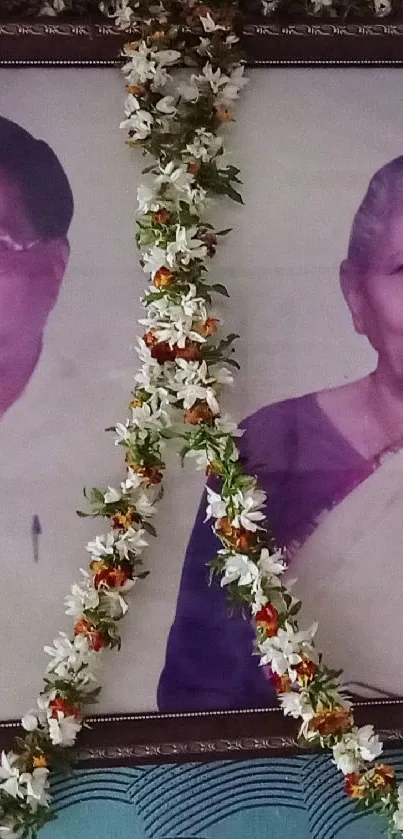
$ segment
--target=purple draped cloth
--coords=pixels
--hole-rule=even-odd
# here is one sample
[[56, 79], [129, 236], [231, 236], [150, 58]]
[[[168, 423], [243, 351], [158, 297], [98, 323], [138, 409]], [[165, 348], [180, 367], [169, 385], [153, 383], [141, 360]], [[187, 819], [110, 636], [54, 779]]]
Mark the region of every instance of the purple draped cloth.
[[[254, 632], [249, 620], [236, 611], [230, 614], [225, 590], [216, 579], [209, 585], [209, 561], [214, 558], [221, 545], [211, 528], [211, 522], [204, 523], [207, 496], [204, 492], [186, 552], [174, 621], [168, 639], [165, 664], [158, 686], [158, 707], [162, 712], [263, 707], [275, 704], [275, 694], [256, 656], [252, 655]], [[294, 542], [302, 543], [313, 530], [320, 514], [337, 503], [370, 474], [372, 466], [355, 451], [319, 408], [314, 394], [264, 407], [246, 419], [242, 424], [244, 435], [239, 441], [241, 461], [245, 471], [256, 476], [260, 487], [268, 494], [267, 516], [278, 545], [289, 546]]]

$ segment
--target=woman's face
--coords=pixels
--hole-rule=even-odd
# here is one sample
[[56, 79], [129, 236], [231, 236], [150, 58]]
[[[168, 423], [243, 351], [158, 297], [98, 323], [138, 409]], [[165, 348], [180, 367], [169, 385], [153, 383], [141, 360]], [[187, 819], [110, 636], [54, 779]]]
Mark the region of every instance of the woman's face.
[[349, 306], [357, 333], [365, 334], [379, 356], [380, 367], [385, 369], [403, 385], [403, 213], [393, 217], [387, 225], [371, 264], [370, 273], [364, 278], [353, 276], [347, 262], [342, 265], [341, 274], [342, 290]]

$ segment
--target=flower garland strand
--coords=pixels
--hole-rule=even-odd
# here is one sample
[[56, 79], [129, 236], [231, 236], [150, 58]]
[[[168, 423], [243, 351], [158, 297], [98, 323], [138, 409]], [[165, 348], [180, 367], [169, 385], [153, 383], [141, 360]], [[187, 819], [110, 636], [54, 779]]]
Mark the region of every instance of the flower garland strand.
[[[57, 768], [66, 748], [73, 745], [84, 723], [84, 713], [100, 692], [98, 673], [105, 649], [120, 646], [119, 623], [128, 610], [127, 595], [144, 572], [141, 557], [149, 535], [155, 534], [152, 522], [164, 472], [163, 450], [171, 437], [182, 438], [182, 457], [191, 458], [213, 478], [215, 488], [209, 485], [207, 515], [222, 546], [212, 564], [212, 574], [219, 574], [231, 600], [251, 610], [256, 628], [256, 651], [268, 668], [284, 713], [301, 720], [300, 734], [305, 742], [333, 750], [333, 760], [345, 776], [345, 790], [363, 809], [383, 812], [395, 832], [403, 831], [403, 795], [392, 768], [384, 764], [370, 765], [383, 749], [372, 726], [355, 727], [350, 704], [340, 689], [340, 674], [327, 668], [314, 647], [315, 626], [302, 632], [296, 623], [300, 604], [280, 581], [285, 568], [284, 558], [268, 535], [264, 509], [266, 498], [253, 477], [243, 474], [235, 441], [242, 433], [230, 418], [221, 414], [218, 398], [222, 385], [231, 383], [232, 345], [236, 336], [216, 338], [221, 319], [210, 311], [213, 294], [228, 294], [223, 284], [208, 281], [207, 264], [227, 230], [217, 231], [202, 218], [212, 193], [224, 194], [240, 202], [238, 170], [227, 161], [219, 128], [233, 119], [233, 105], [245, 83], [235, 30], [236, 4], [202, 4], [199, 0], [154, 2], [121, 0], [112, 10], [120, 26], [136, 31], [136, 39], [124, 47], [127, 95], [123, 125], [130, 146], [138, 146], [155, 160], [147, 170], [151, 182], [138, 188], [139, 215], [137, 237], [142, 266], [150, 281], [143, 298], [147, 316], [140, 321], [145, 330], [137, 348], [142, 367], [135, 377], [128, 419], [116, 425], [116, 445], [125, 450], [126, 476], [119, 488], [93, 489], [88, 495], [92, 516], [102, 516], [108, 523], [108, 530], [87, 545], [91, 565], [66, 598], [66, 612], [75, 619], [73, 636], [62, 633], [45, 651], [50, 659], [38, 705], [22, 719], [25, 735], [17, 739], [12, 752], [2, 754], [0, 772], [0, 839], [32, 838], [54, 816], [50, 808], [49, 771]], [[182, 81], [175, 81], [168, 69], [184, 63], [191, 68]]]
[[[331, 18], [335, 21], [362, 20], [391, 17], [395, 21], [400, 19], [402, 11], [402, 0], [248, 0], [247, 6], [251, 14], [260, 14], [287, 22], [292, 19], [293, 24], [297, 20], [327, 19]], [[131, 8], [130, 2], [123, 3], [118, 0], [104, 0], [100, 2], [94, 0], [38, 0], [2, 0], [1, 7], [1, 15], [40, 15], [55, 16], [61, 14], [88, 14], [97, 6], [103, 14], [111, 14], [120, 9], [129, 9], [124, 14], [125, 18], [129, 20]]]

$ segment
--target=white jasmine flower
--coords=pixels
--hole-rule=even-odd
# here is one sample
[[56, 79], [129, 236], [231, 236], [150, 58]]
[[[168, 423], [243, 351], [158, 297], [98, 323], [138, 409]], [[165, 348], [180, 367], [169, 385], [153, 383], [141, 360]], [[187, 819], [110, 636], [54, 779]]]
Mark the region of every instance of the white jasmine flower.
[[374, 4], [375, 12], [376, 16], [380, 16], [380, 17], [389, 15], [391, 11], [392, 7], [391, 0], [373, 0]]
[[145, 43], [146, 42], [142, 42], [134, 53], [132, 53], [129, 61], [123, 66], [123, 72], [126, 77], [129, 85], [144, 84], [147, 80], [151, 80], [155, 77], [156, 67], [155, 61], [151, 60], [150, 59], [151, 52]]
[[211, 42], [210, 38], [200, 37], [199, 40], [199, 45], [196, 49], [199, 55], [203, 56], [207, 55], [207, 56], [211, 57]]
[[118, 619], [125, 615], [128, 610], [128, 604], [122, 596], [119, 591], [103, 589], [102, 592], [102, 605], [109, 616]]
[[176, 225], [175, 241], [168, 244], [167, 249], [166, 256], [169, 267], [174, 267], [177, 262], [187, 267], [192, 259], [204, 259], [207, 254], [207, 248], [201, 240], [197, 238], [197, 227], [187, 228]]
[[233, 437], [240, 437], [244, 434], [244, 430], [239, 428], [236, 422], [234, 422], [229, 414], [225, 414], [220, 417], [217, 417], [214, 422], [216, 428], [221, 432], [225, 434], [229, 435]]
[[271, 555], [266, 547], [261, 550], [260, 558], [258, 562], [258, 566], [263, 578], [268, 578], [277, 577], [284, 573], [286, 569], [286, 565], [283, 559], [283, 555], [281, 549], [272, 554]]
[[309, 654], [312, 650], [311, 643], [317, 629], [317, 624], [313, 624], [308, 631], [295, 630], [290, 623], [286, 623], [284, 628], [279, 628], [276, 636], [266, 638], [260, 645], [260, 650], [262, 654], [261, 661], [261, 665], [270, 664], [273, 671], [282, 677], [287, 673], [292, 681], [295, 681], [296, 677], [294, 666], [300, 663], [302, 651]]
[[220, 30], [225, 31], [225, 27], [221, 25], [216, 24], [209, 12], [204, 16], [199, 16], [201, 22], [204, 30], [207, 33], [211, 33]]
[[141, 485], [141, 477], [130, 468], [129, 467], [126, 479], [122, 484], [122, 488], [125, 493], [128, 491], [138, 489]]
[[377, 758], [382, 752], [382, 745], [378, 737], [375, 733], [372, 725], [368, 725], [360, 728], [354, 727], [351, 732], [346, 732], [338, 743], [332, 748], [334, 761], [338, 769], [345, 774], [349, 774], [358, 770], [362, 761], [367, 761], [371, 762]]
[[129, 423], [128, 420], [124, 426], [122, 423], [117, 423], [115, 430], [117, 434], [117, 437], [115, 441], [115, 445], [119, 445], [120, 443], [128, 441], [130, 437]]
[[393, 820], [395, 828], [403, 831], [403, 784], [399, 784], [398, 791], [398, 808], [395, 812], [393, 816]]
[[159, 429], [169, 424], [169, 418], [167, 413], [161, 408], [154, 412], [152, 410], [148, 403], [143, 403], [145, 404], [132, 409], [132, 425], [148, 429]]
[[151, 273], [153, 279], [156, 272], [163, 267], [168, 267], [167, 256], [166, 250], [160, 247], [155, 245], [150, 250], [145, 252], [142, 255], [143, 263], [143, 271], [146, 273]]
[[101, 654], [93, 651], [89, 648], [87, 638], [83, 635], [77, 635], [72, 642], [65, 633], [60, 632], [59, 637], [54, 640], [53, 647], [49, 646], [44, 646], [44, 651], [51, 659], [46, 669], [47, 674], [53, 672], [61, 678], [70, 678], [74, 676], [76, 680], [80, 681], [81, 686], [88, 685], [95, 680], [94, 672], [99, 668], [100, 662]]
[[26, 800], [31, 809], [35, 812], [39, 806], [45, 807], [49, 806], [51, 798], [48, 791], [49, 787], [49, 779], [48, 781], [49, 770], [45, 767], [39, 767], [34, 769], [32, 773], [24, 773], [24, 781], [26, 785]]
[[206, 515], [204, 522], [208, 521], [212, 518], [218, 519], [226, 516], [227, 508], [227, 501], [225, 501], [219, 493], [217, 493], [207, 486], [207, 500]]
[[353, 745], [351, 748], [345, 737], [341, 741], [334, 745], [332, 750], [333, 754], [333, 761], [338, 769], [340, 771], [345, 775], [355, 772], [360, 768], [360, 762], [356, 755], [356, 750]]
[[17, 755], [12, 752], [7, 753], [3, 751], [1, 755], [0, 774], [1, 783], [0, 784], [0, 789], [14, 798], [24, 798], [24, 793], [20, 785], [20, 780], [21, 774], [16, 764], [17, 759]]
[[65, 10], [65, 4], [64, 0], [51, 0], [53, 1], [50, 3], [46, 1], [40, 10], [39, 14], [49, 16], [56, 16]]
[[223, 142], [222, 138], [218, 136], [202, 128], [196, 130], [194, 140], [186, 145], [186, 152], [193, 158], [199, 159], [203, 162], [208, 162], [214, 158], [222, 148]]
[[320, 12], [324, 8], [328, 8], [332, 6], [333, 2], [333, 0], [311, 0], [311, 2], [313, 6], [313, 11], [315, 14]]
[[233, 101], [239, 97], [240, 90], [249, 82], [244, 76], [244, 66], [242, 65], [235, 68], [226, 82], [221, 88], [218, 95], [217, 102], [218, 105], [228, 106], [232, 104]]
[[120, 128], [130, 130], [132, 139], [136, 141], [146, 139], [151, 132], [151, 128], [154, 121], [153, 116], [147, 111], [140, 108], [140, 105], [133, 95], [131, 99], [137, 103], [137, 106], [128, 118], [120, 123]]
[[[120, 559], [129, 559], [129, 552], [139, 553], [148, 545], [147, 541], [143, 538], [145, 531], [141, 529], [136, 530], [131, 527], [116, 541], [116, 548], [119, 554]], [[122, 591], [128, 591], [134, 584], [134, 580], [127, 580], [124, 587], [118, 590]], [[130, 583], [131, 585], [127, 587], [126, 583]]]
[[174, 96], [165, 96], [158, 101], [155, 107], [160, 113], [172, 115], [176, 113], [175, 100]]
[[65, 596], [64, 601], [66, 608], [65, 613], [75, 618], [79, 618], [85, 610], [89, 610], [96, 609], [99, 604], [99, 596], [97, 591], [88, 582], [86, 586], [80, 586], [74, 583], [71, 587], [71, 593]]
[[104, 495], [104, 500], [105, 504], [108, 504], [115, 503], [121, 500], [122, 496], [121, 492], [112, 487], [108, 486], [107, 492]]
[[233, 497], [234, 504], [236, 508], [236, 513], [231, 523], [236, 527], [241, 527], [255, 533], [259, 526], [255, 523], [265, 519], [265, 515], [261, 511], [261, 507], [265, 504], [266, 498], [266, 494], [262, 491], [255, 489], [249, 489], [245, 491], [238, 490]]
[[221, 586], [227, 585], [238, 580], [238, 586], [249, 586], [258, 575], [258, 570], [255, 563], [248, 558], [245, 554], [232, 554], [225, 558], [225, 573], [221, 579]]
[[118, 27], [124, 30], [129, 28], [131, 24], [133, 16], [133, 12], [132, 8], [128, 4], [128, 0], [119, 0], [116, 6], [116, 9], [113, 16]]
[[312, 719], [314, 715], [313, 709], [308, 699], [303, 692], [289, 691], [288, 692], [280, 694], [278, 698], [284, 714], [292, 717], [296, 719], [302, 718], [306, 722]]
[[201, 73], [197, 76], [192, 73], [191, 81], [198, 84], [208, 83], [210, 86], [213, 93], [217, 94], [220, 88], [230, 81], [227, 75], [221, 73], [220, 69], [213, 70], [211, 63], [207, 62], [204, 66]]
[[168, 50], [160, 50], [154, 53], [153, 56], [158, 63], [162, 66], [166, 66], [171, 65], [177, 62], [181, 57], [181, 53], [176, 50], [166, 49]]
[[101, 558], [105, 556], [112, 556], [114, 552], [114, 536], [111, 532], [106, 535], [96, 536], [96, 539], [87, 543], [86, 549], [93, 557], [97, 558]]
[[82, 727], [82, 723], [77, 718], [72, 716], [66, 717], [62, 712], [58, 711], [57, 713], [57, 717], [52, 717], [48, 719], [49, 731], [49, 735], [53, 745], [59, 745], [65, 747], [69, 747], [73, 746]]
[[212, 365], [210, 369], [212, 374], [217, 382], [221, 385], [232, 386], [234, 382], [234, 378], [232, 372], [227, 367], [219, 365]]
[[353, 733], [356, 739], [357, 746], [359, 750], [362, 760], [369, 762], [371, 762], [381, 755], [383, 748], [378, 736], [374, 731], [374, 727], [371, 725], [367, 725], [362, 727], [353, 729]]
[[151, 517], [156, 513], [156, 509], [154, 504], [153, 504], [145, 493], [143, 493], [136, 499], [135, 504], [137, 512], [144, 518]]
[[181, 98], [186, 101], [195, 102], [199, 98], [200, 92], [198, 86], [194, 83], [180, 83], [177, 87], [177, 91]]
[[137, 188], [137, 197], [139, 213], [147, 213], [156, 211], [165, 206], [164, 200], [156, 195], [153, 189], [147, 185], [141, 183]]
[[25, 731], [31, 732], [37, 729], [38, 725], [38, 718], [35, 713], [32, 711], [23, 716], [21, 723]]

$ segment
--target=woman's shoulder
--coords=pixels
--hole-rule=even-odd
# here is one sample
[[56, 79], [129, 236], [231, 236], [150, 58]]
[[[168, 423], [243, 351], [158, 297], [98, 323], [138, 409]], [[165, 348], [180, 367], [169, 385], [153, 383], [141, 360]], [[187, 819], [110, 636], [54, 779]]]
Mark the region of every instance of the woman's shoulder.
[[240, 425], [244, 432], [240, 442], [241, 457], [247, 458], [253, 465], [257, 466], [259, 461], [266, 464], [271, 463], [274, 469], [279, 470], [287, 468], [291, 461], [295, 461], [296, 452], [308, 437], [320, 434], [321, 418], [315, 395], [311, 393], [303, 396], [289, 399], [263, 406], [245, 418]]

